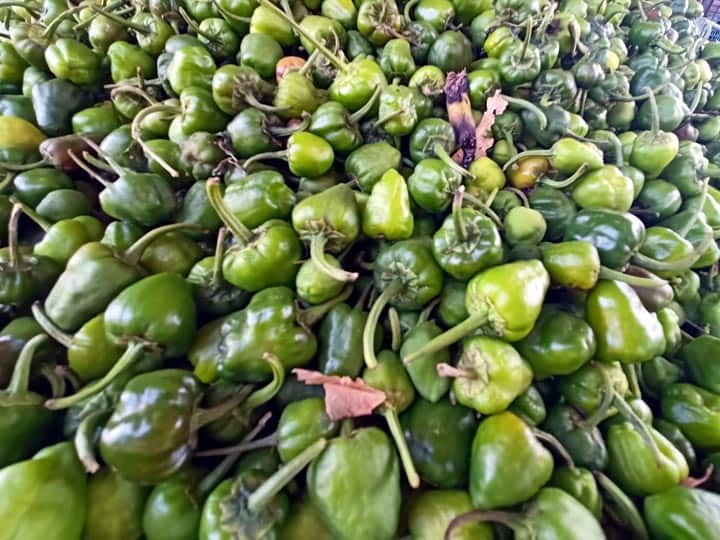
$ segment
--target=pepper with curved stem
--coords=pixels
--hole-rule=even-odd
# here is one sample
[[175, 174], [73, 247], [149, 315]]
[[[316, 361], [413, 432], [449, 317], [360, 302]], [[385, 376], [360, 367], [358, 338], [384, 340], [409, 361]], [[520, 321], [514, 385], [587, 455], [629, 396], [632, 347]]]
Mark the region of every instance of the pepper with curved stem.
[[402, 359], [407, 364], [424, 355], [429, 355], [448, 347], [480, 328], [487, 328], [491, 333], [510, 341], [517, 341], [528, 335], [539, 316], [543, 301], [550, 284], [550, 275], [539, 260], [519, 260], [514, 262], [491, 267], [481, 272], [469, 281], [466, 299], [466, 305], [469, 315], [465, 320], [432, 339]]
[[139, 144], [146, 156], [152, 159], [156, 162], [173, 178], [178, 178], [181, 174], [176, 170], [164, 159], [151, 149], [142, 138], [140, 125], [143, 119], [154, 113], [166, 113], [173, 116], [177, 115], [180, 111], [180, 108], [161, 104], [156, 104], [145, 108], [136, 115], [133, 120], [131, 126], [131, 137]]
[[223, 261], [223, 277], [232, 284], [245, 290], [253, 292], [270, 286], [287, 285], [294, 281], [297, 270], [297, 261], [301, 255], [301, 246], [296, 234], [287, 222], [276, 220], [271, 220], [253, 230], [248, 229], [232, 212], [225, 203], [222, 196], [219, 178], [215, 177], [206, 181], [206, 190], [209, 202], [236, 239], [237, 245], [228, 250]]
[[495, 197], [500, 190], [496, 188], [488, 197], [488, 201], [483, 201], [473, 195], [468, 193], [464, 193], [463, 198], [470, 206], [480, 211], [493, 221], [496, 227], [501, 230], [505, 227], [502, 220], [490, 207]]
[[36, 8], [32, 6], [28, 5], [27, 0], [2, 0], [0, 3], [0, 8], [15, 7], [23, 8], [31, 14], [31, 16], [37, 19], [40, 18], [41, 14], [40, 7]]
[[74, 437], [74, 445], [79, 459], [88, 473], [93, 474], [97, 472], [101, 467], [95, 454], [94, 443], [95, 435], [97, 431], [107, 420], [110, 417], [111, 411], [98, 410], [90, 413], [80, 423]]
[[441, 144], [435, 143], [433, 146], [433, 151], [436, 156], [446, 165], [455, 172], [463, 177], [468, 178], [474, 178], [473, 174], [453, 160], [452, 158]]
[[151, 96], [146, 92], [142, 89], [134, 85], [128, 84], [124, 81], [122, 82], [112, 88], [110, 94], [111, 99], [115, 97], [119, 94], [126, 93], [132, 94], [139, 97], [143, 99], [150, 105], [154, 105], [158, 103], [156, 99]]
[[566, 463], [568, 468], [572, 470], [576, 468], [573, 458], [558, 439], [551, 433], [536, 428], [532, 428], [532, 431], [535, 437], [548, 445], [559, 454]]
[[382, 311], [389, 301], [402, 289], [403, 285], [399, 279], [396, 279], [375, 299], [368, 315], [363, 332], [363, 355], [367, 368], [372, 369], [377, 367], [377, 359], [374, 348], [375, 337], [376, 328], [380, 318]]
[[402, 344], [402, 335], [401, 324], [398, 312], [394, 307], [390, 307], [388, 311], [388, 318], [391, 330], [391, 349], [395, 352], [399, 350]]
[[147, 27], [123, 18], [113, 13], [108, 10], [97, 5], [94, 4], [89, 7], [98, 15], [100, 15], [118, 24], [142, 34], [147, 34], [151, 33], [151, 29]]
[[95, 394], [101, 391], [115, 379], [119, 375], [135, 363], [140, 359], [145, 350], [145, 344], [137, 342], [131, 342], [127, 347], [123, 354], [106, 374], [102, 378], [87, 385], [74, 394], [60, 398], [47, 400], [44, 405], [49, 409], [53, 410], [66, 409]]
[[532, 103], [524, 99], [504, 94], [498, 95], [510, 105], [527, 110], [538, 118], [540, 129], [544, 130], [547, 126], [547, 118], [544, 112], [538, 107]]
[[624, 165], [624, 161], [623, 157], [622, 144], [618, 138], [596, 139], [578, 135], [572, 132], [568, 132], [566, 136], [583, 142], [595, 144], [597, 146], [602, 149], [609, 146], [611, 147], [615, 158], [615, 166], [621, 169]]
[[632, 260], [633, 263], [648, 270], [662, 272], [679, 272], [689, 268], [698, 261], [711, 245], [715, 241], [712, 232], [708, 231], [703, 242], [688, 255], [680, 259], [672, 261], [661, 261], [647, 256], [639, 252], [633, 255]]
[[668, 281], [657, 276], [651, 277], [645, 277], [637, 276], [618, 271], [605, 266], [601, 265], [599, 270], [598, 279], [603, 279], [621, 281], [635, 287], [661, 287], [667, 285]]
[[[246, 398], [233, 410], [231, 414], [215, 423], [207, 426], [208, 434], [212, 440], [227, 441], [233, 441], [240, 437], [252, 424], [254, 416], [253, 411], [276, 396], [285, 381], [285, 368], [276, 355], [269, 353], [264, 353], [263, 358], [268, 364], [272, 373], [272, 378], [268, 383], [261, 387], [253, 390], [252, 386], [245, 386], [239, 391], [243, 392], [247, 389]], [[216, 399], [211, 398], [210, 405], [226, 397], [222, 391]]]
[[417, 489], [420, 485], [420, 478], [413, 461], [397, 412], [392, 406], [382, 405], [380, 411], [380, 413], [385, 419], [396, 447], [409, 484], [413, 489]]
[[510, 186], [506, 186], [504, 189], [515, 194], [519, 198], [521, 202], [524, 207], [529, 208], [530, 206], [529, 200], [527, 196], [523, 190]]
[[[343, 104], [348, 110], [355, 111], [363, 106], [375, 91], [378, 86], [383, 86], [388, 83], [379, 65], [373, 60], [362, 55], [357, 57], [349, 63], [331, 51], [325, 44], [303, 28], [292, 17], [268, 0], [261, 0], [260, 4], [280, 17], [293, 27], [294, 31], [304, 38], [323, 54], [326, 58], [339, 72], [329, 88], [331, 98]], [[350, 84], [354, 85], [352, 91], [347, 90]]]
[[580, 178], [587, 172], [587, 166], [588, 165], [584, 164], [573, 173], [573, 174], [566, 178], [562, 180], [553, 180], [546, 178], [541, 178], [540, 183], [556, 189], [564, 189], [570, 186], [574, 183]]
[[179, 7], [177, 11], [181, 18], [194, 33], [207, 39], [208, 41], [216, 43], [220, 43], [217, 37], [213, 35], [203, 31], [199, 26], [188, 14], [183, 7]]
[[51, 41], [60, 25], [62, 22], [78, 13], [88, 6], [82, 5], [72, 7], [61, 13], [50, 22], [41, 35], [40, 38], [47, 43]]
[[607, 417], [610, 408], [615, 407], [620, 415], [621, 415], [629, 422], [642, 438], [646, 445], [652, 452], [657, 462], [660, 463], [661, 457], [660, 451], [652, 436], [649, 426], [640, 419], [633, 409], [628, 405], [624, 399], [612, 386], [608, 373], [604, 370], [599, 370], [602, 376], [604, 381], [602, 401], [599, 406], [589, 417], [584, 420], [583, 425], [587, 430], [591, 430]]

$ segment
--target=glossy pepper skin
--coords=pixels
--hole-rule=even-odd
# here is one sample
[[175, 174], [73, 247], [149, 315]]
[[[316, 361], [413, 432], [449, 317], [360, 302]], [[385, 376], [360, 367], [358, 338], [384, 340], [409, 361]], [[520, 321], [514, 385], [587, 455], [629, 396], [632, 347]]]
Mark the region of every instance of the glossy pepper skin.
[[542, 424], [542, 428], [556, 437], [562, 444], [578, 466], [585, 467], [595, 470], [604, 470], [607, 464], [607, 450], [603, 437], [597, 427], [588, 428], [583, 425], [583, 416], [572, 407], [562, 404], [557, 404], [550, 408], [546, 419]]
[[573, 372], [593, 357], [596, 351], [596, 340], [592, 328], [583, 320], [565, 311], [549, 308], [544, 308], [536, 324], [530, 334], [516, 345], [518, 350], [531, 366], [536, 377], [541, 377], [551, 375], [563, 375]]
[[632, 214], [602, 209], [589, 209], [579, 212], [565, 230], [564, 240], [579, 240], [589, 242], [597, 248], [601, 263], [611, 268], [622, 268], [640, 248], [645, 236], [645, 229], [642, 222]]
[[413, 232], [414, 220], [410, 205], [410, 200], [405, 179], [394, 169], [389, 169], [373, 187], [362, 213], [362, 229], [365, 235], [375, 238], [384, 238], [388, 240], [403, 240], [411, 237]]
[[587, 303], [588, 322], [593, 329], [597, 342], [596, 358], [604, 362], [613, 362], [632, 363], [646, 361], [663, 354], [666, 346], [663, 328], [656, 316], [645, 309], [635, 291], [627, 284], [615, 281], [601, 280], [588, 296]]
[[[45, 538], [55, 540], [68, 540], [81, 538], [86, 516], [87, 498], [86, 474], [76, 455], [73, 445], [69, 441], [44, 448], [32, 458], [4, 468], [0, 472], [0, 482], [4, 495], [0, 510], [0, 517], [7, 528], [7, 533], [12, 532], [14, 536], [30, 540]], [[57, 512], [57, 504], [67, 505], [63, 512]], [[22, 517], [32, 515], [33, 519], [29, 520]]]
[[282, 462], [286, 463], [295, 457], [321, 437], [329, 438], [335, 435], [339, 428], [338, 423], [330, 419], [325, 412], [325, 404], [323, 398], [309, 398], [288, 404], [283, 410], [279, 421], [277, 450]]
[[[351, 306], [345, 303], [341, 303], [331, 309], [321, 323], [318, 335], [318, 366], [322, 372], [331, 375], [340, 375], [354, 377], [359, 375], [364, 365], [362, 350], [362, 333], [367, 320], [368, 313], [362, 309], [362, 305]], [[379, 345], [382, 327], [378, 327], [375, 345]]]
[[630, 495], [646, 495], [660, 492], [682, 482], [688, 475], [688, 465], [683, 455], [662, 435], [654, 429], [650, 429], [651, 437], [659, 452], [656, 457], [633, 425], [628, 422], [613, 423], [606, 436], [608, 451], [608, 474]]
[[[195, 436], [192, 418], [202, 391], [200, 384], [191, 374], [182, 370], [166, 369], [139, 375], [129, 381], [121, 394], [116, 408], [100, 434], [100, 452], [105, 462], [118, 471], [129, 480], [142, 483], [156, 483], [170, 477], [189, 461], [195, 442]], [[142, 426], [150, 426], [149, 430]]]
[[469, 466], [470, 449], [477, 426], [475, 414], [472, 410], [460, 405], [454, 405], [444, 398], [434, 403], [419, 397], [400, 417], [407, 443], [414, 462], [422, 479], [432, 485], [441, 488], [454, 488], [466, 485]]
[[[450, 358], [448, 351], [441, 351], [435, 354], [418, 358], [411, 365], [406, 365], [406, 369], [415, 388], [422, 397], [432, 402], [437, 402], [451, 387], [451, 379], [438, 375], [438, 365], [449, 362]], [[409, 330], [406, 334], [399, 352], [400, 356], [405, 356], [423, 345], [442, 333], [440, 327], [433, 321], [422, 321]]]
[[[327, 448], [310, 466], [307, 472], [308, 492], [311, 500], [335, 538], [348, 539], [375, 538], [379, 540], [389, 540], [393, 538], [398, 524], [400, 505], [400, 474], [398, 460], [391, 442], [383, 432], [376, 428], [365, 428], [331, 440]], [[362, 475], [353, 474], [359, 470], [365, 471]]]
[[564, 466], [560, 467], [556, 467], [550, 482], [551, 486], [560, 488], [574, 497], [586, 507], [598, 521], [601, 517], [603, 508], [603, 501], [598, 488], [595, 478], [590, 470], [577, 467], [573, 468]]
[[697, 385], [706, 390], [716, 393], [720, 393], [720, 374], [718, 360], [718, 355], [720, 352], [720, 339], [714, 336], [708, 335], [701, 335], [682, 346], [679, 354], [682, 359], [692, 381]]
[[3, 410], [2, 418], [0, 422], [0, 433], [2, 442], [0, 446], [0, 467], [5, 467], [28, 457], [42, 445], [47, 436], [47, 431], [53, 422], [54, 414], [43, 406], [44, 397], [34, 392], [30, 391], [28, 387], [32, 362], [36, 351], [47, 339], [43, 333], [30, 338], [23, 347], [18, 358], [8, 387], [0, 392], [0, 405]]
[[677, 486], [662, 492], [647, 497], [644, 502], [644, 517], [654, 538], [670, 538], [682, 540], [690, 540], [696, 538], [712, 537], [720, 525], [720, 497], [715, 493], [701, 489]]
[[138, 339], [142, 343], [159, 348], [166, 357], [179, 357], [187, 352], [193, 340], [196, 327], [196, 309], [189, 284], [180, 275], [164, 273], [149, 276], [123, 290], [108, 306], [104, 315], [105, 328], [107, 335], [121, 345]]
[[268, 379], [271, 372], [263, 358], [264, 353], [275, 354], [286, 368], [298, 367], [308, 362], [316, 354], [317, 342], [315, 335], [298, 323], [299, 311], [296, 305], [294, 291], [285, 287], [271, 287], [254, 294], [247, 307], [222, 319], [211, 322], [203, 328], [189, 353], [190, 360], [196, 366], [195, 373], [202, 382], [212, 382], [218, 375], [224, 379], [236, 382], [260, 382]]
[[676, 424], [693, 445], [699, 448], [715, 448], [720, 446], [720, 431], [718, 427], [718, 417], [720, 417], [720, 399], [716, 394], [687, 383], [676, 383], [668, 386], [663, 390], [661, 402], [662, 413], [664, 418]]
[[534, 496], [551, 477], [553, 469], [553, 461], [551, 453], [541, 445], [530, 428], [518, 417], [508, 411], [489, 417], [482, 421], [476, 433], [472, 446], [469, 477], [470, 481], [470, 492], [474, 507], [481, 509], [491, 509], [503, 506], [510, 506], [527, 500]]

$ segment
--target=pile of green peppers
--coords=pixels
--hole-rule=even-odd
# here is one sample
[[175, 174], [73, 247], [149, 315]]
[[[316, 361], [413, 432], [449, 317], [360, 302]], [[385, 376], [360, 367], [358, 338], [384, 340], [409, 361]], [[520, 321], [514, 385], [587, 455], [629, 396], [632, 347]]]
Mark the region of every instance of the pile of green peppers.
[[703, 7], [693, 0], [0, 0], [0, 540], [379, 540], [604, 539], [711, 540], [720, 533], [720, 49], [701, 34]]

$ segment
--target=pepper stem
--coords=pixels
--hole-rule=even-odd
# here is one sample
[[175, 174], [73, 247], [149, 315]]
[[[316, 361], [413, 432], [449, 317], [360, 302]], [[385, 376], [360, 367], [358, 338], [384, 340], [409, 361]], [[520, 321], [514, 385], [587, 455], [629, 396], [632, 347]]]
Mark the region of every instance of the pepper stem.
[[309, 127], [311, 118], [307, 112], [302, 112], [302, 120], [298, 123], [290, 127], [271, 127], [267, 129], [271, 135], [279, 137], [286, 137], [300, 131], [305, 131]]
[[97, 460], [95, 453], [95, 437], [97, 430], [102, 423], [106, 421], [110, 414], [108, 411], [100, 410], [92, 412], [81, 421], [74, 436], [74, 445], [79, 459], [88, 473], [93, 474], [97, 472], [101, 466]]
[[111, 91], [110, 95], [111, 99], [122, 93], [129, 93], [140, 97], [146, 101], [150, 105], [156, 105], [157, 101], [146, 92], [140, 88], [129, 84], [121, 84], [120, 86], [114, 87]]
[[27, 341], [22, 350], [16, 362], [13, 372], [11, 380], [6, 390], [10, 395], [19, 395], [27, 393], [29, 384], [30, 372], [34, 355], [39, 346], [43, 344], [47, 339], [46, 334], [39, 334]]
[[293, 18], [268, 0], [261, 0], [260, 5], [268, 9], [284, 19], [286, 22], [292, 26], [294, 31], [303, 37], [322, 53], [334, 67], [341, 71], [347, 71], [348, 67], [347, 63], [325, 46], [321, 41], [301, 27]]
[[472, 369], [459, 368], [446, 363], [439, 363], [436, 367], [436, 371], [439, 377], [456, 378], [461, 378], [473, 380], [478, 378], [478, 375], [476, 371]]
[[242, 167], [246, 169], [252, 164], [259, 161], [270, 159], [275, 159], [286, 160], [287, 156], [287, 150], [280, 150], [278, 151], [272, 151], [255, 154], [255, 155], [247, 159], [242, 163]]
[[224, 456], [236, 453], [237, 452], [247, 452], [259, 449], [277, 446], [278, 442], [277, 432], [263, 438], [244, 443], [243, 442], [229, 447], [207, 450], [194, 453], [194, 457], [203, 457]]
[[83, 136], [82, 140], [101, 157], [110, 165], [115, 173], [119, 176], [123, 174], [125, 170], [118, 162], [113, 159], [110, 155], [103, 151], [97, 143], [88, 137]]
[[484, 202], [473, 195], [466, 193], [464, 195], [464, 200], [468, 202], [472, 206], [480, 211], [493, 221], [496, 226], [501, 230], [504, 228], [503, 222], [500, 217], [489, 207], [499, 191], [496, 187], [488, 198], [488, 202]]
[[41, 217], [35, 210], [30, 207], [19, 201], [15, 197], [11, 197], [10, 201], [14, 204], [19, 205], [23, 213], [27, 216], [35, 223], [46, 232], [49, 230], [52, 225], [51, 222]]
[[613, 386], [608, 374], [603, 366], [599, 364], [597, 365], [603, 380], [603, 385], [600, 390], [602, 391], [601, 401], [597, 409], [590, 414], [582, 423], [583, 427], [587, 430], [593, 429], [608, 416], [608, 413], [612, 406], [614, 398], [613, 391]]
[[520, 199], [522, 204], [525, 208], [529, 208], [530, 204], [528, 199], [524, 192], [521, 189], [510, 186], [506, 186], [504, 189], [515, 194]]
[[138, 113], [134, 118], [131, 125], [131, 137], [139, 144], [146, 156], [157, 162], [171, 177], [176, 178], [180, 176], [179, 172], [176, 170], [164, 159], [151, 149], [141, 137], [140, 124], [148, 115], [158, 112], [165, 112], [169, 114], [178, 114], [179, 108], [161, 104], [156, 104], [145, 108]]
[[204, 500], [214, 488], [227, 474], [230, 469], [244, 453], [248, 451], [247, 446], [258, 434], [265, 426], [272, 414], [268, 412], [261, 418], [256, 426], [241, 439], [240, 443], [236, 447], [235, 451], [229, 454], [207, 475], [203, 479], [198, 485], [195, 492], [200, 500]]
[[312, 326], [325, 316], [332, 308], [348, 299], [352, 293], [353, 289], [353, 285], [347, 285], [339, 295], [325, 302], [306, 309], [298, 310], [296, 317], [297, 320], [300, 325], [307, 328]]
[[224, 258], [225, 248], [225, 240], [227, 236], [228, 229], [225, 227], [221, 227], [218, 232], [218, 237], [217, 237], [213, 263], [213, 271], [211, 281], [211, 285], [216, 288], [222, 284], [224, 279], [222, 270], [222, 266]]
[[370, 369], [374, 369], [377, 365], [377, 360], [374, 348], [376, 330], [382, 311], [387, 304], [394, 296], [400, 292], [404, 285], [400, 279], [396, 277], [378, 297], [374, 302], [367, 317], [363, 332], [363, 356], [366, 366]]
[[72, 336], [64, 332], [52, 322], [42, 308], [39, 301], [36, 301], [32, 306], [32, 313], [35, 320], [43, 330], [47, 334], [53, 339], [62, 345], [63, 347], [68, 348], [72, 345]]
[[100, 183], [103, 187], [108, 188], [113, 184], [107, 180], [98, 173], [90, 168], [81, 158], [76, 155], [72, 149], [68, 149], [67, 152], [68, 157], [83, 171], [90, 177]]
[[530, 157], [547, 157], [554, 156], [554, 151], [551, 149], [543, 150], [545, 149], [537, 149], [535, 150], [527, 150], [514, 155], [503, 165], [503, 171], [506, 171], [518, 161], [525, 158]]
[[642, 394], [639, 385], [637, 373], [634, 364], [622, 364], [622, 369], [628, 381], [629, 385], [629, 391], [633, 398], [638, 399], [642, 399]]
[[242, 17], [234, 14], [225, 9], [221, 4], [219, 0], [212, 0], [214, 4], [221, 16], [227, 20], [232, 21], [240, 22], [250, 24], [251, 19], [246, 17]]
[[112, 21], [120, 25], [142, 34], [151, 34], [151, 29], [145, 26], [134, 23], [102, 8], [97, 5], [90, 5], [90, 8], [96, 13], [103, 16]]
[[403, 362], [407, 365], [424, 355], [433, 354], [450, 346], [476, 330], [488, 321], [487, 313], [475, 313], [467, 318], [462, 322], [437, 336], [418, 349], [403, 358]]
[[199, 409], [194, 412], [191, 418], [190, 425], [190, 431], [194, 433], [204, 426], [222, 418], [228, 414], [239, 405], [245, 401], [246, 397], [244, 393], [240, 392], [227, 400], [213, 407], [205, 409]]
[[598, 470], [593, 472], [598, 484], [602, 488], [613, 504], [614, 508], [619, 514], [623, 522], [628, 525], [632, 533], [631, 537], [640, 540], [649, 540], [649, 535], [643, 519], [640, 514], [634, 502], [608, 477]]
[[244, 410], [252, 410], [269, 401], [277, 394], [284, 383], [285, 377], [285, 368], [276, 355], [267, 352], [263, 354], [263, 358], [270, 366], [272, 373], [272, 379], [268, 384], [252, 393], [240, 406]]
[[404, 435], [402, 430], [397, 412], [393, 407], [384, 406], [381, 413], [385, 419], [399, 454], [402, 465], [407, 479], [410, 486], [415, 489], [419, 487], [420, 483], [420, 478], [418, 474], [411, 455]]
[[708, 192], [709, 179], [705, 178], [703, 181], [702, 191], [701, 191], [699, 203], [696, 211], [690, 218], [677, 232], [681, 237], [685, 238], [690, 230], [695, 224], [701, 212], [703, 212]]
[[9, 261], [9, 266], [12, 268], [16, 268], [22, 259], [18, 238], [19, 221], [22, 211], [22, 207], [18, 204], [13, 204], [10, 217], [8, 224], [8, 239]]
[[461, 242], [465, 242], [467, 238], [467, 229], [465, 221], [462, 215], [462, 208], [465, 186], [461, 185], [456, 192], [453, 198], [452, 209], [452, 216], [455, 230], [457, 235]]
[[196, 34], [205, 38], [209, 41], [216, 43], [220, 43], [218, 37], [203, 31], [199, 26], [187, 13], [182, 7], [178, 7], [178, 12], [180, 16], [185, 22]]
[[382, 91], [382, 86], [377, 86], [372, 95], [368, 101], [359, 109], [348, 117], [351, 124], [357, 124], [367, 113], [371, 111], [375, 104]]
[[522, 46], [520, 59], [524, 60], [527, 51], [527, 47], [529, 46], [532, 36], [533, 32], [533, 22], [534, 22], [532, 17], [528, 17], [526, 24], [525, 36], [523, 42], [523, 46]]
[[696, 110], [699, 105], [702, 95], [702, 86], [699, 86], [695, 88], [695, 94], [693, 98], [693, 100], [690, 106], [690, 114], [692, 114]]
[[356, 272], [349, 272], [330, 264], [326, 258], [324, 248], [328, 238], [324, 234], [320, 233], [313, 236], [310, 243], [310, 256], [313, 262], [321, 272], [325, 274], [334, 280], [342, 282], [353, 282], [357, 280], [360, 275]]
[[550, 187], [557, 189], [562, 189], [566, 188], [570, 186], [574, 183], [587, 172], [587, 164], [583, 163], [572, 175], [562, 180], [557, 181], [545, 178], [541, 179], [541, 183]]
[[454, 161], [441, 144], [435, 143], [433, 146], [433, 151], [437, 158], [441, 160], [444, 164], [463, 177], [467, 178], [474, 179], [474, 175]]
[[2, 0], [0, 3], [0, 8], [13, 7], [17, 7], [25, 9], [33, 18], [40, 18], [41, 14], [40, 10], [33, 7], [27, 5], [27, 0]]
[[613, 400], [613, 404], [621, 415], [629, 422], [638, 433], [643, 440], [645, 444], [651, 451], [655, 459], [657, 465], [660, 466], [662, 455], [652, 435], [651, 428], [640, 419], [635, 412], [615, 390], [612, 390]]
[[444, 534], [444, 540], [453, 540], [455, 529], [459, 528], [472, 523], [491, 521], [499, 523], [511, 529], [517, 533], [521, 531], [525, 532], [528, 538], [534, 538], [533, 532], [527, 524], [523, 520], [520, 514], [496, 510], [487, 511], [483, 510], [475, 510], [459, 515], [451, 520]]
[[647, 98], [650, 105], [651, 115], [651, 129], [652, 133], [658, 133], [660, 130], [660, 124], [659, 113], [655, 96], [653, 89], [648, 88], [646, 91]]
[[251, 243], [253, 236], [253, 232], [240, 221], [230, 210], [224, 202], [220, 187], [220, 179], [216, 177], [207, 180], [206, 185], [206, 190], [209, 202], [220, 218], [240, 243], [246, 244]]
[[543, 130], [547, 128], [547, 118], [544, 112], [538, 107], [532, 103], [524, 99], [504, 94], [499, 95], [510, 105], [527, 110], [533, 114], [538, 118], [540, 130]]
[[156, 228], [146, 233], [132, 244], [124, 253], [122, 257], [129, 265], [137, 265], [145, 250], [151, 244], [160, 237], [170, 232], [181, 230], [198, 229], [197, 225], [186, 223], [173, 223]]
[[61, 23], [87, 7], [84, 3], [66, 10], [61, 13], [50, 22], [39, 38], [45, 41], [50, 42]]
[[631, 275], [609, 268], [605, 266], [601, 266], [600, 269], [598, 279], [602, 279], [620, 281], [632, 286], [639, 287], [653, 288], [660, 287], [667, 285], [667, 281], [658, 277], [649, 278]]
[[661, 271], [670, 272], [683, 271], [691, 266], [701, 257], [714, 241], [712, 232], [708, 232], [703, 242], [688, 255], [680, 259], [671, 262], [667, 261], [660, 261], [637, 252], [632, 259], [633, 263], [646, 269], [653, 271]]
[[402, 337], [401, 326], [399, 316], [397, 311], [394, 307], [390, 307], [388, 311], [388, 319], [390, 324], [392, 341], [391, 339], [391, 347], [392, 351], [397, 352], [400, 348], [402, 344]]
[[50, 399], [45, 402], [46, 408], [53, 410], [66, 409], [87, 398], [101, 391], [108, 385], [121, 373], [137, 361], [142, 355], [144, 351], [144, 344], [136, 342], [132, 342], [128, 346], [122, 356], [118, 359], [110, 370], [100, 379], [92, 383], [85, 386], [73, 395], [57, 399]]
[[532, 430], [536, 438], [544, 442], [553, 448], [564, 460], [570, 469], [575, 469], [576, 467], [574, 461], [571, 456], [560, 441], [552, 434], [534, 427]]
[[252, 513], [256, 513], [266, 506], [290, 481], [324, 451], [328, 443], [327, 439], [321, 438], [286, 463], [275, 473], [271, 476], [257, 489], [248, 497], [248, 510]]
[[4, 192], [8, 187], [10, 187], [13, 182], [14, 178], [15, 175], [11, 173], [7, 173], [4, 178], [0, 182], [0, 193]]
[[0, 161], [0, 170], [5, 171], [19, 172], [36, 169], [37, 168], [53, 164], [47, 159], [41, 159], [41, 160], [34, 162], [26, 164], [20, 164], [5, 162]]

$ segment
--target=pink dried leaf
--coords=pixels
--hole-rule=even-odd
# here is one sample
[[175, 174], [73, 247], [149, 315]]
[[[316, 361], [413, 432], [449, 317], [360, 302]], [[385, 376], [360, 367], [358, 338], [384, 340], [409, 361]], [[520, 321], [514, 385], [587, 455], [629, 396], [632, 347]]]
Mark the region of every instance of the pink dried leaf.
[[292, 372], [297, 376], [299, 381], [309, 385], [322, 385], [325, 392], [325, 407], [329, 418], [335, 421], [342, 419], [368, 415], [373, 413], [374, 409], [384, 403], [386, 399], [385, 393], [368, 385], [360, 378], [355, 379], [345, 376], [326, 375], [316, 371], [295, 368]]
[[496, 116], [503, 113], [507, 108], [508, 104], [498, 89], [495, 94], [487, 98], [486, 103], [486, 109], [482, 117], [475, 130], [475, 138], [476, 142], [475, 157], [479, 157], [486, 156], [487, 151], [493, 146], [494, 140], [490, 133], [495, 121]]

